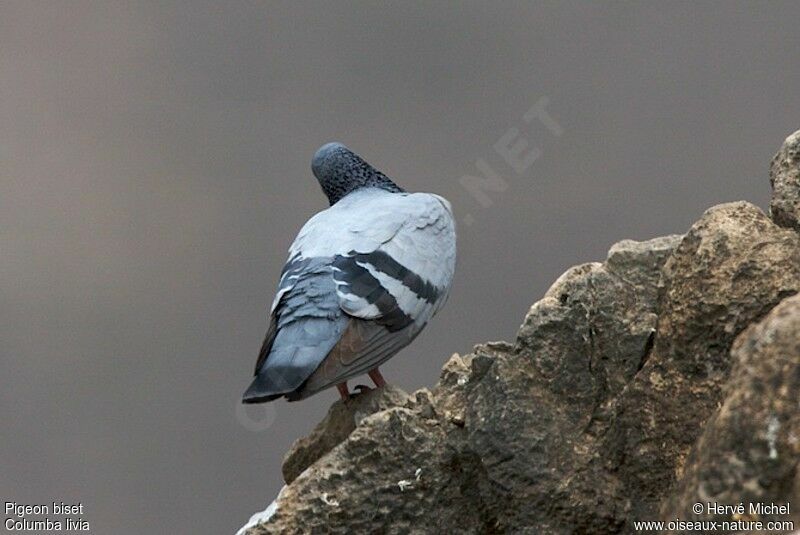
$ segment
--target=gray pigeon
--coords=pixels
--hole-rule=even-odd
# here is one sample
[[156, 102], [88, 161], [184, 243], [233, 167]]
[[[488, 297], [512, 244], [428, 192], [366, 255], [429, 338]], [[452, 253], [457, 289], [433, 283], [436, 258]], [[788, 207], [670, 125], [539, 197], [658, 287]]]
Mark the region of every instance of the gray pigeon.
[[283, 396], [292, 401], [302, 399], [335, 385], [343, 399], [349, 398], [348, 379], [367, 373], [378, 388], [386, 383], [377, 368], [410, 343], [445, 303], [450, 289], [456, 261], [456, 234], [450, 203], [439, 195], [424, 193], [408, 193], [341, 143], [329, 143], [320, 148], [313, 157], [312, 170], [331, 206], [311, 218], [303, 227], [291, 246], [271, 309], [270, 324], [256, 364], [255, 378], [243, 397], [245, 403], [267, 402]]

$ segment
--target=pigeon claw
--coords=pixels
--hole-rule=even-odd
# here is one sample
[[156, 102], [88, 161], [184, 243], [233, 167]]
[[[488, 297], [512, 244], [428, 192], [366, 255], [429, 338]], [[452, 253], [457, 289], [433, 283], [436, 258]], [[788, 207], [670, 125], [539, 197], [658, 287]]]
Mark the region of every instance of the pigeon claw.
[[353, 388], [358, 391], [357, 392], [353, 392], [352, 396], [356, 396], [373, 390], [374, 389], [366, 385], [357, 385]]

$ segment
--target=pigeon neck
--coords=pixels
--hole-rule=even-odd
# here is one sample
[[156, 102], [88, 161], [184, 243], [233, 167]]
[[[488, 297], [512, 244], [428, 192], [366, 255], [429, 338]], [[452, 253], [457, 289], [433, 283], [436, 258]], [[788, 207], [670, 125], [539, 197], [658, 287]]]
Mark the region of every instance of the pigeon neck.
[[356, 155], [352, 155], [338, 173], [321, 184], [331, 206], [350, 193], [367, 188], [378, 188], [395, 194], [405, 191], [385, 175]]

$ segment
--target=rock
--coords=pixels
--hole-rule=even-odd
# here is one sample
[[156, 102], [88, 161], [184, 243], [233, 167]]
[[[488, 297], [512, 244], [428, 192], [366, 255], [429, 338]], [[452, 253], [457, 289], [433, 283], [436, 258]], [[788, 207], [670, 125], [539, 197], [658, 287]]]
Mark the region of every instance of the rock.
[[[800, 504], [800, 389], [800, 295], [786, 298], [761, 321], [749, 327], [736, 339], [731, 354], [733, 368], [723, 396], [724, 402], [704, 430], [688, 459], [681, 478], [674, 493], [663, 503], [662, 519], [772, 521], [793, 521], [795, 526], [800, 525], [800, 512], [796, 504]], [[737, 505], [743, 502], [745, 510], [743, 514], [712, 514], [706, 510], [701, 514], [692, 514], [692, 505], [699, 502]], [[759, 514], [750, 510], [749, 503], [791, 504], [791, 514]]]
[[339, 400], [333, 404], [324, 418], [307, 437], [298, 439], [292, 446], [284, 459], [282, 470], [285, 482], [289, 484], [295, 479], [309, 466], [347, 438], [363, 418], [374, 413], [403, 403], [408, 396], [404, 391], [388, 384], [385, 388], [371, 390], [355, 395], [346, 402]]
[[770, 206], [770, 213], [772, 218], [778, 225], [800, 231], [800, 130], [787, 137], [782, 146], [771, 162], [770, 171], [770, 181], [773, 191], [773, 195]]
[[365, 533], [382, 532], [405, 533], [413, 529], [433, 532], [451, 530], [475, 533], [475, 526], [482, 526], [481, 510], [465, 507], [469, 495], [477, 490], [468, 487], [469, 477], [476, 478], [474, 461], [462, 458], [446, 446], [448, 427], [437, 419], [426, 418], [427, 404], [413, 401], [406, 407], [394, 407], [366, 417], [347, 439], [311, 466], [282, 491], [273, 514], [267, 522], [249, 530], [248, 534], [281, 533]]
[[283, 491], [288, 487], [284, 486], [279, 493], [275, 500], [273, 500], [265, 510], [253, 514], [246, 524], [239, 529], [236, 533], [236, 535], [246, 535], [251, 528], [257, 528], [260, 524], [264, 524], [269, 521], [276, 511], [278, 502], [281, 498]]
[[648, 351], [655, 331], [657, 288], [662, 266], [682, 237], [675, 235], [644, 242], [622, 241], [612, 246], [605, 264], [595, 263], [581, 265], [570, 269], [555, 282], [542, 299], [531, 308], [518, 334], [517, 345], [520, 350], [529, 353], [539, 374], [549, 382], [548, 390], [566, 402], [576, 417], [590, 418], [594, 407], [619, 392], [636, 372]]
[[800, 290], [800, 236], [773, 224], [760, 209], [748, 203], [738, 202], [711, 207], [692, 227], [664, 265], [660, 293], [658, 326], [653, 351], [640, 371], [604, 416], [613, 422], [602, 440], [597, 462], [616, 475], [626, 492], [619, 499], [631, 503], [628, 518], [652, 518], [658, 504], [672, 484], [685, 456], [720, 401], [720, 390], [727, 378], [730, 368], [729, 350], [736, 336], [751, 323], [760, 319], [782, 299]]

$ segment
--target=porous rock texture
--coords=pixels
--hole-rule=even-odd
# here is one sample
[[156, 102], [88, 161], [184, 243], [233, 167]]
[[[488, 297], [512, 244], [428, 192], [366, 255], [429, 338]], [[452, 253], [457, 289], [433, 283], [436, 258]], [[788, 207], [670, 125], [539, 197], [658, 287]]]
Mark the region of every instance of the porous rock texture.
[[[732, 367], [730, 377], [724, 389], [722, 406], [709, 420], [688, 459], [686, 468], [676, 487], [663, 505], [665, 518], [686, 517], [693, 503], [721, 503], [726, 504], [789, 503], [796, 507], [789, 514], [761, 513], [748, 510], [739, 515], [743, 520], [780, 521], [793, 520], [795, 528], [800, 526], [800, 471], [797, 466], [800, 459], [800, 353], [800, 293], [783, 301], [761, 321], [752, 325], [737, 338], [731, 351]], [[690, 515], [691, 520], [724, 520], [725, 515], [705, 511]]]
[[470, 354], [450, 357], [435, 388], [407, 395], [395, 388], [379, 389], [336, 404], [311, 435], [297, 442], [287, 456], [283, 472], [288, 483], [261, 522], [247, 530], [248, 535], [276, 533], [634, 533], [634, 520], [703, 519], [690, 510], [695, 502], [790, 502], [800, 511], [800, 295], [800, 234], [772, 207], [772, 220], [750, 203], [738, 202], [711, 207], [684, 235], [615, 243], [604, 262], [571, 267], [529, 310], [513, 344], [498, 342], [477, 345]]
[[323, 421], [315, 428], [309, 436], [297, 440], [284, 460], [282, 470], [285, 483], [290, 484], [306, 468], [347, 438], [366, 416], [385, 409], [404, 404], [407, 394], [398, 388], [389, 385], [384, 389], [375, 389], [361, 393], [357, 397], [357, 402], [344, 403], [341, 399], [332, 405]]
[[777, 224], [800, 231], [800, 129], [786, 138], [778, 153], [774, 156], [770, 168], [770, 180], [773, 190], [773, 195], [770, 205], [771, 216]]

